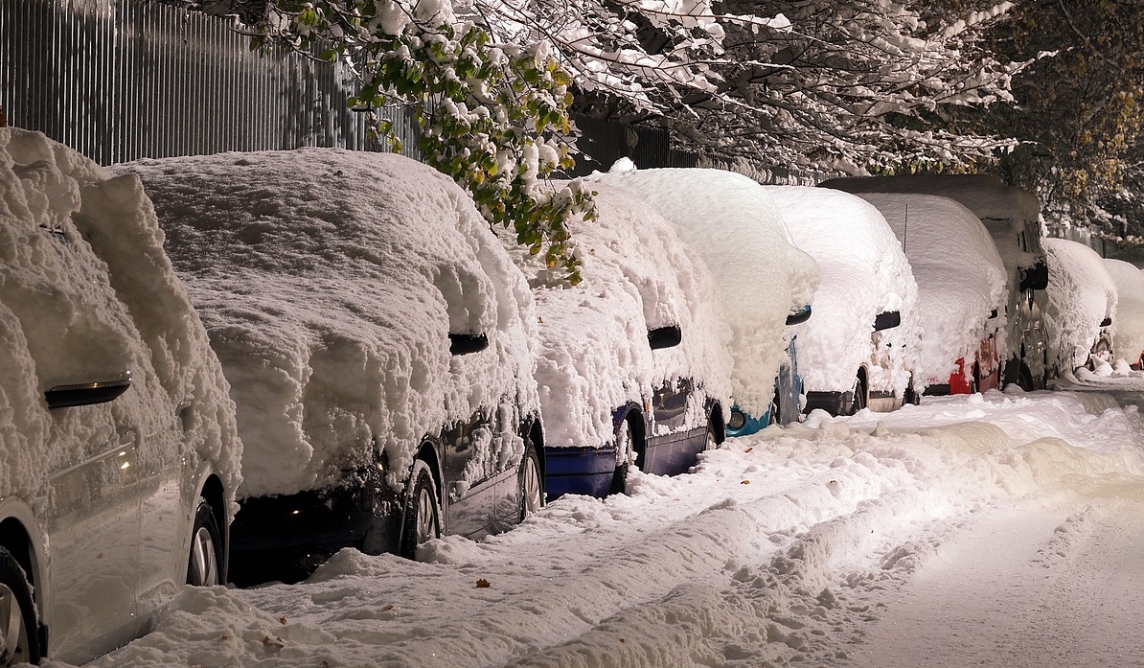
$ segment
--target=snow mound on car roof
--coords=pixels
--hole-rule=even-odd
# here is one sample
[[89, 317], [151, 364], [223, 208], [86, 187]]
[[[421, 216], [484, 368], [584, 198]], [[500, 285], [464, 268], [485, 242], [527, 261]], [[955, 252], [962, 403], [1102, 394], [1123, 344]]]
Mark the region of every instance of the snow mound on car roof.
[[759, 184], [743, 175], [712, 169], [664, 169], [634, 170], [619, 162], [609, 174], [592, 174], [591, 180], [618, 186], [639, 194], [673, 224], [680, 237], [702, 257], [719, 285], [719, 299], [731, 325], [733, 359], [732, 378], [735, 403], [750, 414], [764, 415], [774, 395], [774, 382], [780, 365], [787, 357], [786, 348], [791, 335], [785, 324], [787, 315], [811, 303], [819, 279], [814, 260], [795, 246], [776, 206]]
[[901, 313], [901, 325], [881, 333], [890, 363], [887, 368], [870, 368], [870, 388], [892, 390], [902, 397], [919, 353], [920, 323], [917, 311], [917, 286], [899, 241], [875, 206], [856, 196], [835, 190], [800, 186], [765, 186], [787, 223], [796, 244], [818, 262], [821, 278], [814, 300], [814, 314], [803, 327], [798, 340], [799, 369], [806, 391], [848, 391], [854, 386], [857, 370], [871, 359], [871, 336], [876, 315], [889, 310]]
[[[535, 318], [528, 286], [466, 194], [445, 176], [406, 157], [329, 149], [304, 149], [295, 151], [226, 154], [141, 161], [128, 167], [139, 172], [156, 206], [174, 264], [187, 283], [231, 383], [245, 448], [243, 496], [285, 494], [334, 485], [346, 469], [373, 465], [375, 454], [383, 451], [389, 462], [389, 484], [399, 489], [422, 438], [508, 397], [522, 412], [539, 413], [532, 358]], [[487, 334], [490, 349], [477, 354], [451, 356], [450, 334]], [[523, 441], [506, 450], [523, 452]]]
[[[241, 447], [236, 432], [234, 404], [205, 332], [162, 249], [162, 234], [137, 178], [130, 176], [116, 178], [87, 158], [37, 132], [0, 127], [0, 340], [0, 449], [5, 465], [0, 468], [0, 497], [12, 493], [26, 496], [41, 487], [43, 474], [65, 461], [82, 461], [81, 448], [103, 429], [114, 429], [110, 416], [127, 411], [145, 434], [179, 429], [176, 417], [183, 411], [182, 434], [185, 443], [214, 464], [232, 498], [239, 484]], [[116, 401], [79, 410], [48, 411], [43, 392], [54, 385], [112, 379], [126, 370], [133, 371], [132, 388]], [[49, 438], [60, 447], [45, 450]]]
[[1086, 363], [1094, 344], [1099, 339], [1102, 321], [1113, 316], [1117, 310], [1117, 293], [1116, 284], [1099, 254], [1084, 244], [1064, 239], [1047, 238], [1043, 240], [1049, 265], [1048, 304], [1045, 316], [1049, 336], [1050, 362], [1055, 351], [1060, 365], [1071, 364], [1070, 370]]
[[[978, 217], [963, 205], [949, 198], [922, 194], [878, 193], [859, 193], [860, 197], [876, 206], [901, 242], [918, 287], [920, 319], [923, 331], [920, 355], [914, 373], [915, 391], [922, 392], [928, 385], [948, 382], [959, 358], [972, 359], [982, 340], [1000, 326], [998, 335], [1003, 337], [1006, 305], [1008, 297], [1005, 268], [988, 231]], [[989, 318], [996, 311], [996, 319]]]
[[[720, 306], [713, 277], [697, 254], [681, 241], [670, 224], [643, 200], [622, 189], [592, 183], [599, 216], [598, 221], [573, 221], [570, 225], [583, 280], [575, 287], [548, 275], [540, 261], [502, 234], [506, 243], [534, 283], [541, 347], [537, 374], [548, 447], [601, 447], [613, 440], [612, 411], [631, 402], [641, 406], [652, 398], [653, 390], [679, 378], [692, 378], [727, 411], [731, 389], [730, 331]], [[680, 326], [683, 342], [676, 347], [652, 351], [648, 344], [648, 330], [668, 326]], [[700, 401], [685, 418], [686, 428], [703, 427], [707, 418]]]
[[[986, 174], [913, 174], [882, 177], [849, 177], [823, 181], [819, 186], [855, 193], [870, 192], [923, 193], [948, 197], [963, 204], [982, 220], [993, 235], [997, 251], [1010, 272], [1010, 279], [1017, 275], [1011, 271], [1016, 267], [1032, 267], [1036, 262], [1040, 247], [1039, 241], [1043, 234], [1035, 235], [1024, 234], [1027, 225], [1030, 229], [1039, 229], [1040, 202], [1035, 195], [1019, 188], [1007, 185], [994, 175]], [[1028, 250], [1022, 249], [1020, 240], [1023, 236]]]
[[1105, 266], [1116, 285], [1118, 298], [1114, 317], [1113, 342], [1114, 358], [1126, 360], [1131, 364], [1139, 362], [1141, 353], [1144, 353], [1144, 272], [1134, 265], [1125, 261], [1105, 258]]

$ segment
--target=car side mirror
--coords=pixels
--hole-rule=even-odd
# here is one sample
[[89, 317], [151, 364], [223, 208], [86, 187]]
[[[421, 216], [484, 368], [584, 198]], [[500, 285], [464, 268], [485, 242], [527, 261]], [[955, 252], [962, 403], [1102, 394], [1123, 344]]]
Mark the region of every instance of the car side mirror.
[[654, 350], [675, 347], [681, 344], [682, 338], [681, 328], [677, 325], [662, 327], [649, 330], [648, 337], [649, 346]]
[[114, 380], [53, 386], [44, 393], [49, 409], [53, 409], [103, 403], [109, 402], [121, 396], [131, 385], [131, 372], [126, 370], [121, 377]]
[[488, 337], [484, 334], [453, 334], [449, 334], [450, 346], [450, 353], [455, 356], [464, 355], [480, 352], [486, 349], [489, 344]]
[[806, 305], [798, 310], [789, 314], [788, 314], [785, 325], [790, 326], [797, 325], [806, 322], [811, 316], [811, 305]]
[[901, 323], [901, 316], [899, 311], [888, 311], [879, 313], [876, 317], [874, 323], [874, 331], [881, 331], [898, 327]]

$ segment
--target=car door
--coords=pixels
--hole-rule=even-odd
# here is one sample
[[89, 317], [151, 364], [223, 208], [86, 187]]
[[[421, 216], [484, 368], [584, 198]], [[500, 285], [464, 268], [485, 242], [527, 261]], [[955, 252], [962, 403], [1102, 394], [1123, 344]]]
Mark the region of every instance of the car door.
[[189, 512], [193, 510], [193, 489], [184, 489], [183, 423], [191, 417], [185, 414], [181, 417], [171, 414], [165, 421], [152, 427], [141, 439], [139, 445], [137, 474], [141, 508], [137, 605], [141, 624], [146, 624], [148, 616], [172, 598], [186, 581], [186, 572], [181, 568], [189, 547], [185, 542], [191, 532]]
[[[59, 660], [81, 662], [133, 638], [136, 630], [135, 596], [138, 566], [139, 503], [133, 486], [137, 480], [139, 431], [135, 423], [120, 414], [107, 419], [110, 411], [100, 405], [54, 409], [56, 433], [67, 434], [75, 431], [69, 423], [80, 421], [94, 425], [84, 443], [80, 444], [79, 458], [51, 475], [50, 519], [47, 526], [50, 539], [50, 577], [53, 605], [53, 657]], [[53, 440], [52, 448], [73, 449], [73, 444]]]
[[491, 459], [495, 423], [485, 411], [481, 410], [474, 413], [467, 421], [459, 423], [446, 431], [443, 437], [443, 459], [444, 491], [442, 503], [446, 517], [447, 533], [467, 536], [478, 536], [486, 531], [490, 523], [492, 487], [491, 479], [493, 471]]

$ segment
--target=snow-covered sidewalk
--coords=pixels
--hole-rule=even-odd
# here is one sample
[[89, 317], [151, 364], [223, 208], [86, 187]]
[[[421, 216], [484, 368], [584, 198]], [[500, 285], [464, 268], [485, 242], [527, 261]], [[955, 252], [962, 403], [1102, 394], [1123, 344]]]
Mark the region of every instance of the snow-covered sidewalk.
[[156, 631], [94, 664], [98, 666], [557, 666], [561, 667], [837, 665], [841, 666], [1086, 665], [1143, 661], [1136, 618], [1144, 585], [1144, 540], [1144, 431], [1137, 411], [1098, 391], [987, 394], [937, 399], [890, 414], [863, 413], [845, 420], [813, 414], [807, 423], [731, 441], [705, 456], [694, 473], [670, 479], [636, 474], [626, 497], [563, 497], [509, 533], [478, 543], [452, 537], [432, 542], [420, 563], [344, 550], [301, 585], [187, 590], [158, 622]]

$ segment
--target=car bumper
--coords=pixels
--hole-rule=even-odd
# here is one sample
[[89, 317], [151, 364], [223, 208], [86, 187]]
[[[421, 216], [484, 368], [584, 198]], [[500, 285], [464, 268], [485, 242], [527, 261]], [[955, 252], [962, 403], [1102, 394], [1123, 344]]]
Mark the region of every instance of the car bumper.
[[825, 391], [812, 391], [806, 393], [806, 404], [804, 410], [808, 414], [814, 410], [821, 409], [834, 416], [849, 415], [853, 410], [853, 392]]
[[616, 455], [614, 449], [610, 447], [601, 448], [545, 448], [545, 486], [548, 500], [553, 500], [565, 494], [580, 494], [602, 498], [609, 495], [616, 467]]
[[276, 580], [295, 582], [308, 577], [321, 562], [342, 548], [351, 547], [373, 554], [398, 551], [401, 519], [400, 498], [377, 476], [364, 476], [333, 489], [300, 492], [292, 495], [255, 497], [239, 500], [240, 508], [231, 526], [230, 581], [241, 586]]
[[757, 417], [744, 412], [737, 406], [731, 408], [731, 417], [725, 429], [726, 436], [731, 437], [735, 437], [744, 436], [756, 433], [766, 427], [770, 424], [770, 410], [761, 416]]

